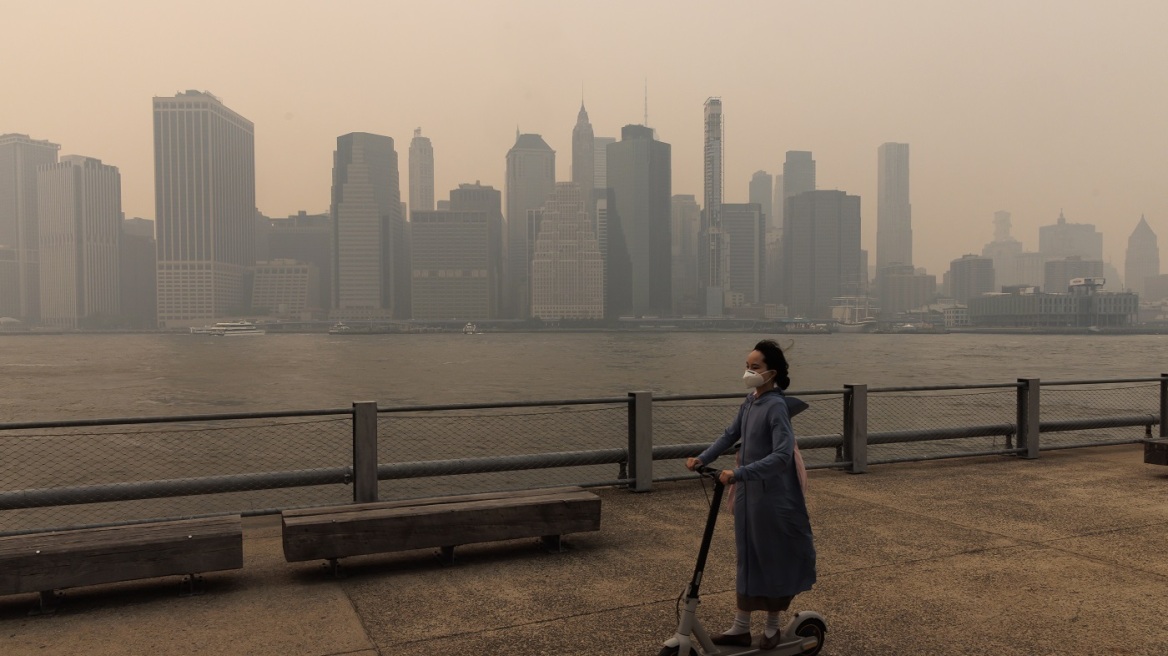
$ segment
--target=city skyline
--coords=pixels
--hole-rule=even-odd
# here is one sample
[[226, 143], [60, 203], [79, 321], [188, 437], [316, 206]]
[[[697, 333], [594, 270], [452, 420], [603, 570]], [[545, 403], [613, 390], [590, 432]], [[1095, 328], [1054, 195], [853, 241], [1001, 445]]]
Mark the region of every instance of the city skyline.
[[[633, 37], [635, 26], [661, 19], [662, 6], [599, 3], [586, 16], [525, 2], [460, 8], [460, 19], [448, 25], [453, 51], [400, 69], [386, 85], [365, 84], [372, 65], [351, 65], [352, 61], [394, 59], [415, 63], [426, 49], [421, 32], [396, 38], [385, 53], [370, 57], [375, 39], [360, 38], [391, 19], [445, 25], [443, 4], [405, 8], [356, 3], [341, 8], [248, 3], [229, 24], [172, 7], [122, 1], [112, 10], [78, 5], [65, 12], [35, 5], [10, 7], [15, 29], [0, 47], [0, 67], [6, 75], [6, 106], [0, 110], [0, 130], [60, 143], [64, 153], [85, 153], [122, 170], [126, 214], [153, 218], [147, 98], [190, 88], [210, 90], [257, 125], [257, 202], [271, 217], [325, 210], [335, 136], [361, 130], [392, 136], [403, 146], [419, 124], [445, 156], [434, 187], [442, 190], [476, 178], [499, 189], [505, 184], [501, 160], [515, 129], [542, 134], [555, 151], [569, 153], [571, 118], [579, 108], [581, 88], [596, 134], [616, 134], [622, 124], [642, 121], [645, 79], [649, 80], [649, 123], [674, 149], [674, 191], [701, 195], [701, 101], [719, 95], [734, 111], [726, 129], [726, 202], [743, 202], [751, 171], [778, 171], [786, 150], [810, 150], [820, 164], [819, 189], [843, 189], [864, 198], [864, 247], [875, 255], [876, 164], [871, 152], [884, 141], [913, 144], [914, 261], [938, 274], [952, 258], [990, 239], [994, 210], [1012, 211], [1016, 237], [1033, 250], [1038, 229], [1063, 209], [1070, 220], [1094, 223], [1108, 235], [1104, 258], [1121, 267], [1126, 233], [1142, 213], [1157, 234], [1168, 229], [1168, 201], [1155, 187], [1168, 173], [1168, 138], [1156, 114], [1168, 91], [1145, 82], [1163, 74], [1156, 30], [1168, 16], [1163, 3], [1135, 2], [1124, 13], [1089, 4], [1032, 3], [1023, 10], [995, 1], [955, 10], [922, 2], [894, 2], [893, 9], [839, 4], [730, 6], [725, 20], [740, 22], [747, 33], [679, 71], [686, 43], [706, 28], [696, 3], [670, 12], [671, 39]], [[781, 85], [758, 84], [760, 68], [735, 64], [756, 59], [770, 24], [801, 25], [767, 50], [766, 60], [805, 57]], [[46, 39], [92, 49], [86, 60], [45, 55], [28, 64], [26, 53], [41, 50]], [[294, 45], [342, 34], [356, 52], [344, 56]], [[218, 44], [214, 51], [199, 52], [166, 45], [198, 34]], [[535, 41], [502, 44], [495, 34], [519, 28]], [[84, 112], [101, 117], [102, 128], [79, 118], [77, 97], [85, 97]], [[490, 72], [475, 79], [463, 73], [469, 61]], [[613, 48], [597, 49], [595, 34], [611, 33]], [[102, 36], [129, 29], [135, 38], [111, 42]], [[271, 92], [280, 86], [311, 91], [294, 97]], [[555, 179], [569, 180], [567, 158], [561, 159]], [[828, 32], [840, 47], [824, 48], [817, 35]]]

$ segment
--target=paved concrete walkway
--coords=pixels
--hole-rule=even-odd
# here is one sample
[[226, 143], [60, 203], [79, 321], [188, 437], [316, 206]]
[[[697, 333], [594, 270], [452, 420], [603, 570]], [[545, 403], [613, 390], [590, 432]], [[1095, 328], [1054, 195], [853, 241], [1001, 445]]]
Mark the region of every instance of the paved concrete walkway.
[[[794, 604], [824, 613], [830, 625], [824, 654], [1168, 654], [1168, 468], [1143, 465], [1140, 446], [1046, 452], [1037, 462], [995, 457], [878, 467], [861, 477], [825, 471], [811, 473], [810, 501], [820, 566], [818, 585]], [[26, 654], [380, 654], [406, 656], [441, 654], [654, 654], [674, 627], [674, 602], [691, 573], [707, 505], [698, 482], [660, 485], [649, 495], [604, 489], [602, 531], [572, 536], [565, 554], [543, 554], [531, 540], [459, 548], [454, 566], [443, 566], [427, 551], [347, 560], [348, 579], [331, 580], [319, 564], [287, 564], [282, 559], [278, 522], [271, 518], [246, 523], [244, 570], [206, 576], [207, 595], [179, 599], [176, 578], [71, 590], [55, 617], [26, 617], [34, 595], [0, 598], [0, 653], [11, 656]], [[713, 631], [728, 625], [734, 603], [732, 520], [724, 516], [713, 547], [701, 612]]]

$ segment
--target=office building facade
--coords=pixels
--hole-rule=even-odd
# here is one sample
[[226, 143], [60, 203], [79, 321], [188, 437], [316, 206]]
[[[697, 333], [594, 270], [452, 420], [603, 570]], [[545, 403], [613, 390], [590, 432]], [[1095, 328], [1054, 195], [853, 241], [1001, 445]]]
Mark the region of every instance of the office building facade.
[[1160, 275], [1160, 260], [1157, 237], [1142, 215], [1140, 221], [1129, 237], [1128, 244], [1125, 254], [1125, 271], [1124, 280], [1126, 288], [1142, 296], [1144, 292], [1146, 280]]
[[246, 303], [246, 274], [255, 261], [255, 156], [253, 123], [230, 109], [209, 92], [187, 91], [172, 97], [153, 98], [155, 187], [157, 250], [157, 307], [159, 327], [170, 328], [199, 325], [242, 312]]
[[876, 262], [877, 270], [894, 264], [913, 265], [910, 190], [909, 143], [884, 143], [878, 149], [877, 245]]
[[562, 182], [556, 184], [555, 192], [542, 209], [532, 263], [532, 317], [544, 320], [598, 320], [604, 318], [604, 265], [598, 241], [593, 231], [585, 200], [591, 193], [576, 182]]
[[333, 235], [332, 313], [339, 319], [405, 319], [410, 317], [410, 268], [406, 226], [400, 196], [398, 161], [392, 137], [366, 133], [351, 133], [338, 137], [334, 160], [331, 208], [330, 212]]
[[720, 317], [726, 304], [726, 259], [723, 229], [720, 216], [724, 187], [724, 135], [722, 102], [720, 98], [708, 98], [704, 105], [704, 200], [701, 229], [702, 239], [699, 261], [700, 273], [705, 291], [704, 312], [706, 316]]
[[528, 218], [530, 210], [539, 210], [553, 193], [555, 188], [555, 153], [539, 134], [521, 134], [517, 132], [515, 143], [506, 155], [506, 194], [507, 248], [508, 265], [505, 280], [505, 296], [507, 300], [508, 314], [511, 318], [524, 319], [531, 317], [530, 296], [530, 270], [532, 254], [531, 227]]
[[409, 149], [409, 189], [408, 208], [410, 212], [434, 210], [435, 205], [435, 181], [434, 153], [431, 140], [421, 135], [421, 128], [416, 128]]
[[10, 282], [1, 290], [0, 305], [9, 309], [3, 316], [20, 320], [27, 324], [36, 323], [40, 318], [39, 251], [37, 172], [38, 167], [56, 164], [60, 145], [42, 140], [34, 140], [23, 134], [0, 134], [0, 248], [10, 249], [16, 264], [6, 264], [9, 271], [15, 270], [15, 286]]
[[950, 293], [957, 302], [963, 304], [968, 304], [971, 298], [994, 292], [996, 281], [992, 259], [972, 254], [968, 254], [950, 262]]
[[[610, 284], [626, 286], [630, 289], [629, 307], [621, 309], [621, 315], [644, 316], [669, 316], [672, 312], [672, 297], [671, 162], [671, 145], [654, 139], [652, 129], [639, 125], [627, 125], [622, 130], [622, 139], [607, 148], [609, 187], [613, 192], [614, 206], [609, 206], [609, 218], [615, 213], [631, 270], [626, 280], [612, 280]], [[613, 240], [614, 226], [610, 223], [608, 232], [610, 248]]]
[[722, 203], [721, 219], [726, 243], [727, 275], [727, 286], [736, 302], [727, 307], [753, 306], [761, 304], [764, 300], [766, 253], [766, 217], [758, 203], [736, 204]]
[[784, 217], [784, 230], [782, 258], [784, 297], [790, 316], [821, 320], [831, 319], [833, 300], [838, 297], [855, 297], [861, 294], [864, 276], [861, 271], [861, 242], [860, 197], [836, 190], [806, 191], [787, 199]]
[[121, 320], [120, 273], [121, 193], [119, 169], [92, 158], [66, 155], [57, 163], [39, 167], [37, 172], [40, 300], [41, 324], [69, 329], [118, 327]]

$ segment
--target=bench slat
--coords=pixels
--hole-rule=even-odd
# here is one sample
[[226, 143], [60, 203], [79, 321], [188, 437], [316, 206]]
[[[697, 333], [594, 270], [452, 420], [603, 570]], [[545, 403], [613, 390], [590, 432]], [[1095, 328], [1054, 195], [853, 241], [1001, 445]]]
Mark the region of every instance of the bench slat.
[[65, 531], [0, 538], [0, 594], [35, 592], [172, 575], [190, 574], [242, 568], [242, 525], [240, 515], [234, 516]]
[[369, 508], [359, 512], [344, 512], [305, 517], [285, 517], [283, 534], [285, 557], [291, 562], [319, 559], [329, 559], [368, 554], [600, 530], [600, 497], [585, 491], [561, 491], [553, 494], [521, 495], [439, 504]]

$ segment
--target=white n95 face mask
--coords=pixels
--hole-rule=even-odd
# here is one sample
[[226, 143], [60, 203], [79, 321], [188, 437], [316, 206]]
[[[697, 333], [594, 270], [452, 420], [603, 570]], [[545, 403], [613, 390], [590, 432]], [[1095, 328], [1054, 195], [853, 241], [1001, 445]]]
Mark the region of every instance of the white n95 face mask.
[[749, 370], [746, 370], [743, 376], [743, 382], [747, 388], [757, 388], [765, 384], [766, 380], [765, 376], [763, 374], [766, 372], [757, 372]]

